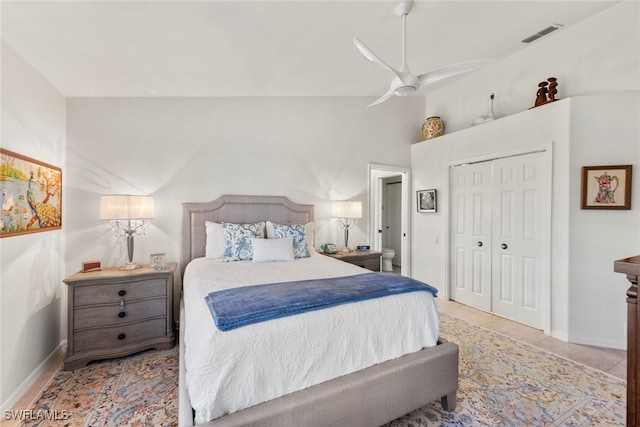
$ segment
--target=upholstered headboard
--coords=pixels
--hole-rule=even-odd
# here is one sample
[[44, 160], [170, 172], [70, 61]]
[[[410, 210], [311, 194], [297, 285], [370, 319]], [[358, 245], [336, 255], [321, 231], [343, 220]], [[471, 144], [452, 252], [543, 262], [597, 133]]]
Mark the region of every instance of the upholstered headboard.
[[181, 277], [187, 265], [191, 260], [205, 255], [206, 236], [205, 221], [244, 223], [250, 223], [269, 220], [278, 223], [306, 223], [314, 220], [314, 205], [297, 204], [282, 196], [258, 196], [224, 195], [212, 201], [201, 203], [183, 203], [183, 216], [181, 258]]

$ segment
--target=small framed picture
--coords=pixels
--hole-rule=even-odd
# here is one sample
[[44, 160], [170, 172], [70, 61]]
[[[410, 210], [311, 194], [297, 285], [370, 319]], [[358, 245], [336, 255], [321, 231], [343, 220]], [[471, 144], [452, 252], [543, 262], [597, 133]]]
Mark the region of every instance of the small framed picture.
[[168, 266], [165, 259], [165, 254], [163, 253], [155, 253], [157, 254], [152, 254], [150, 255], [151, 261], [151, 266], [156, 270], [164, 270], [168, 268]]
[[581, 209], [594, 209], [631, 210], [631, 204], [632, 165], [618, 165], [616, 166], [588, 166], [582, 167], [581, 192]]
[[417, 212], [437, 212], [437, 193], [436, 189], [431, 189], [427, 190], [423, 190], [417, 191]]

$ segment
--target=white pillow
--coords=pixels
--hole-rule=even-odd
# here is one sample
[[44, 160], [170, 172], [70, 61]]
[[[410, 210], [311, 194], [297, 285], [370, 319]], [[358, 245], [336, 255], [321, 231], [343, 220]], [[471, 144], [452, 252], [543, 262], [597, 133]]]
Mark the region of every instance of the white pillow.
[[205, 258], [212, 259], [219, 259], [223, 257], [225, 249], [225, 234], [221, 223], [207, 221], [205, 222], [206, 232], [206, 237]]
[[252, 238], [251, 243], [253, 251], [252, 261], [256, 263], [278, 261], [294, 261], [293, 241], [293, 237], [285, 237], [287, 238], [275, 239], [266, 239]]

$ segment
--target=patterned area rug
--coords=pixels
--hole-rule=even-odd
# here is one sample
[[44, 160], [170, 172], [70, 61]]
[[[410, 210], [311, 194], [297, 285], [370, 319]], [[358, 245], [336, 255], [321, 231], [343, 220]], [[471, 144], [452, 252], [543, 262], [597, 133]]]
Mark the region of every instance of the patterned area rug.
[[563, 358], [518, 341], [473, 325], [456, 318], [441, 314], [441, 336], [460, 346], [458, 403], [455, 411], [451, 413], [444, 412], [439, 403], [435, 402], [388, 424], [389, 427], [410, 426], [614, 426], [624, 426], [626, 413], [626, 381]]
[[95, 427], [112, 426], [177, 426], [178, 402], [178, 346], [170, 350], [160, 351], [151, 350], [128, 357], [92, 363], [83, 368], [72, 371], [59, 371], [36, 401], [28, 420], [23, 423], [24, 426], [79, 426]]
[[[437, 401], [390, 423], [387, 427], [450, 426], [612, 426], [625, 424], [626, 392], [625, 381], [493, 332], [483, 329], [441, 313], [441, 335], [460, 346], [460, 374], [457, 409], [452, 413], [444, 412]], [[24, 425], [39, 426], [177, 426], [178, 362], [177, 348], [165, 351], [149, 351], [130, 357], [95, 363], [74, 371], [59, 371], [32, 408], [35, 414], [53, 410], [56, 415], [69, 414], [66, 420], [35, 420]]]

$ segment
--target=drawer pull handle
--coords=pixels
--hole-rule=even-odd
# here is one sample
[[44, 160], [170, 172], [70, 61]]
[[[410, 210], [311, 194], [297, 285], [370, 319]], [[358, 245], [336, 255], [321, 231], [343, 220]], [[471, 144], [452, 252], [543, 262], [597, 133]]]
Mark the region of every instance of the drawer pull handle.
[[118, 313], [118, 317], [120, 318], [124, 318], [126, 314], [124, 311], [122, 311]]
[[124, 333], [120, 333], [122, 334], [119, 334], [117, 338], [119, 339], [117, 340], [121, 340], [125, 339], [126, 335]]
[[124, 290], [120, 290], [118, 293], [119, 296], [124, 296], [126, 293], [126, 291]]

